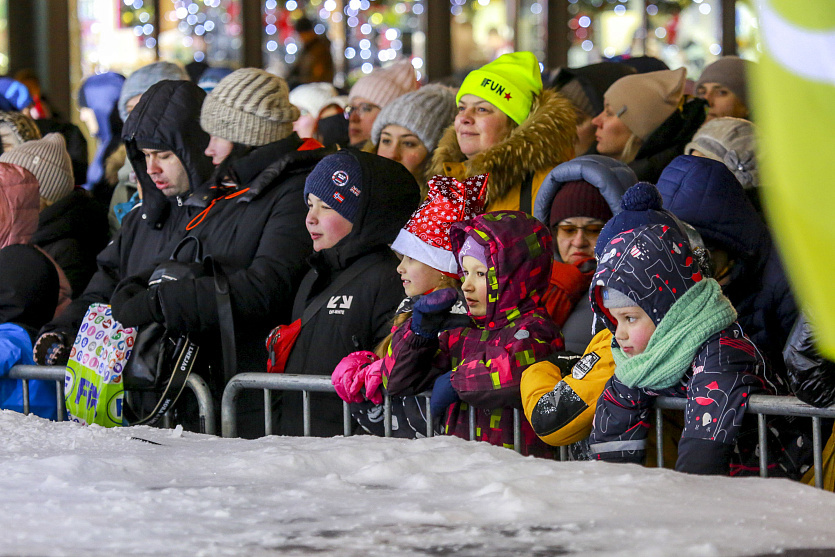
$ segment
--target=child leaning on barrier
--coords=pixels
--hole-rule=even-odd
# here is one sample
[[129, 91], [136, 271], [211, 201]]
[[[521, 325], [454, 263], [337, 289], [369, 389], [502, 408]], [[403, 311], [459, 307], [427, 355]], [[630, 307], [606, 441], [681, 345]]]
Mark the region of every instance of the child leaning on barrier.
[[[462, 288], [472, 322], [467, 326], [440, 332], [447, 313], [457, 300], [456, 292], [447, 289], [428, 294], [415, 303], [411, 319], [395, 332], [389, 353], [383, 360], [382, 371], [392, 395], [417, 393], [432, 388], [433, 416], [440, 416], [444, 433], [469, 438], [469, 405], [475, 408], [476, 438], [500, 446], [513, 447], [513, 409], [522, 407], [519, 386], [522, 373], [528, 366], [563, 348], [560, 332], [539, 303], [548, 286], [552, 255], [551, 233], [541, 222], [522, 212], [506, 211], [483, 214], [466, 222], [454, 224], [450, 232], [451, 247], [458, 256], [459, 273], [463, 276]], [[529, 425], [522, 420], [522, 454], [547, 455], [552, 451], [535, 436]]]
[[[412, 307], [429, 293], [446, 290], [451, 299], [454, 291], [457, 302], [442, 313], [438, 331], [464, 326], [470, 323], [463, 297], [459, 291], [458, 267], [449, 239], [449, 230], [453, 223], [464, 221], [482, 212], [484, 208], [488, 175], [478, 175], [460, 182], [453, 178], [438, 175], [428, 181], [428, 197], [413, 214], [392, 245], [392, 249], [401, 259], [398, 269], [406, 296], [396, 312], [391, 334], [373, 352], [367, 351], [355, 352], [343, 358], [332, 374], [332, 382], [341, 398], [351, 404], [352, 414], [366, 431], [380, 435], [384, 433], [381, 385], [384, 381], [381, 375], [382, 358], [391, 353], [393, 337], [412, 315]], [[426, 433], [426, 417], [422, 401], [413, 396], [392, 398], [392, 436], [414, 438]], [[386, 387], [396, 392], [405, 392], [411, 385], [399, 384], [397, 378], [392, 378]]]
[[677, 470], [697, 474], [728, 474], [732, 455], [750, 394], [768, 390], [762, 377], [765, 365], [761, 355], [736, 322], [736, 312], [714, 279], [703, 277], [697, 260], [684, 233], [661, 207], [661, 198], [655, 186], [640, 182], [624, 194], [624, 205], [631, 208], [608, 223], [599, 237], [598, 266], [589, 291], [593, 310], [614, 335], [611, 349], [616, 368], [598, 402], [589, 443], [593, 457], [600, 460], [642, 463], [649, 426], [647, 417], [656, 396], [687, 398], [683, 433], [678, 449]]

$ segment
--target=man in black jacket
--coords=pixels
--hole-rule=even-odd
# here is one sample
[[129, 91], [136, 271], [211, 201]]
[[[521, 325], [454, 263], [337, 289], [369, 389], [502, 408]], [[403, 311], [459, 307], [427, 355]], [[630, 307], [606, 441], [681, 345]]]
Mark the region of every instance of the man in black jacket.
[[203, 154], [210, 137], [199, 127], [199, 114], [205, 94], [199, 87], [187, 81], [163, 81], [149, 89], [126, 122], [123, 132], [128, 154], [131, 158], [143, 193], [143, 202], [125, 217], [121, 231], [97, 257], [98, 268], [84, 292], [57, 318], [42, 328], [34, 350], [35, 361], [41, 364], [52, 365], [65, 363], [77, 331], [88, 307], [93, 303], [109, 303], [118, 283], [126, 277], [145, 273], [167, 258], [182, 236], [188, 217], [183, 203], [187, 194], [205, 181], [211, 173], [211, 161]]

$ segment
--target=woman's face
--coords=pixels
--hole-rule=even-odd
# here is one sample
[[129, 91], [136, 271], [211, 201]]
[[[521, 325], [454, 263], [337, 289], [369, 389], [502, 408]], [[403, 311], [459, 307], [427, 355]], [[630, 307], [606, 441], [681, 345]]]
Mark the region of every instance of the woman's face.
[[598, 153], [615, 158], [620, 157], [632, 133], [619, 117], [618, 117], [607, 102], [603, 111], [592, 120], [592, 122], [596, 128], [595, 137], [597, 141], [597, 149]]
[[349, 119], [349, 141], [352, 146], [370, 139], [373, 126], [375, 119], [379, 115], [381, 108], [367, 99], [362, 97], [354, 97], [351, 102], [348, 119]]
[[414, 175], [428, 157], [428, 151], [417, 135], [400, 125], [390, 124], [382, 129], [377, 151], [378, 155], [401, 163]]
[[587, 217], [573, 217], [561, 220], [554, 228], [552, 235], [557, 246], [561, 260], [566, 263], [573, 265], [585, 259], [594, 258], [594, 248], [600, 233], [605, 223], [598, 219]]
[[747, 118], [749, 114], [748, 110], [739, 98], [734, 93], [724, 86], [718, 83], [710, 82], [700, 84], [696, 92], [697, 96], [704, 99], [708, 102], [709, 110], [705, 122], [715, 118], [728, 117]]
[[454, 126], [459, 146], [463, 154], [469, 159], [499, 143], [509, 135], [513, 127], [512, 121], [507, 115], [492, 104], [481, 98], [471, 94], [467, 94], [462, 96], [458, 104], [458, 113], [455, 119]]
[[596, 128], [591, 117], [585, 116], [583, 120], [576, 125], [577, 134], [577, 138], [575, 141], [575, 156], [580, 156], [586, 154], [589, 150], [594, 145], [595, 139]]
[[212, 163], [216, 166], [221, 164], [229, 155], [234, 147], [232, 142], [216, 136], [210, 136], [210, 140], [208, 145], [204, 152], [205, 155], [212, 158]]

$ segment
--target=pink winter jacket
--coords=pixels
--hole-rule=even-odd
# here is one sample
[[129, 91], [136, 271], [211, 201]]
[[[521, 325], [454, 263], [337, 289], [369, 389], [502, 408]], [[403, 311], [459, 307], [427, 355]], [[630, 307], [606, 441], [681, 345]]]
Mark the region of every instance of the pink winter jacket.
[[[37, 229], [40, 204], [39, 184], [33, 174], [21, 166], [9, 163], [0, 163], [0, 249], [10, 245], [19, 244], [28, 244]], [[58, 274], [60, 290], [58, 304], [55, 314], [56, 318], [71, 301], [72, 291], [68, 280], [64, 272], [51, 257], [41, 250], [55, 265]]]

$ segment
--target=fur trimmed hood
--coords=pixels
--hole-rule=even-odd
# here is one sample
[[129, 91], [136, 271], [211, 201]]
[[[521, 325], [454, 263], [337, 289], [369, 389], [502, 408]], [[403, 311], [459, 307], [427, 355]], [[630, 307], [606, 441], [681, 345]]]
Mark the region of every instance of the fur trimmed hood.
[[519, 126], [513, 129], [507, 139], [468, 160], [460, 149], [453, 124], [446, 129], [433, 155], [427, 176], [442, 174], [454, 177], [459, 180], [478, 174], [489, 173], [487, 200], [489, 204], [505, 197], [514, 186], [523, 182], [527, 175], [542, 171], [547, 171], [573, 157], [576, 132], [576, 118], [573, 106], [563, 95], [545, 88], [534, 100], [531, 112], [526, 120]]

